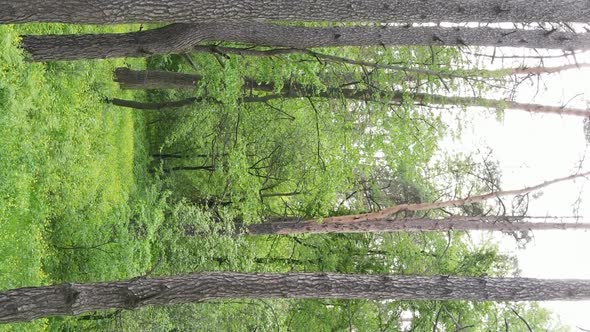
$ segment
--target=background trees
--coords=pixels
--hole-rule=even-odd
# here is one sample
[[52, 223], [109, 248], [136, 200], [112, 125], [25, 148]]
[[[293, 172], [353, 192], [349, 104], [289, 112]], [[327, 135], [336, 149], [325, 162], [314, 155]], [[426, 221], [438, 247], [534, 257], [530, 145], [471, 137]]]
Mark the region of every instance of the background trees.
[[[324, 272], [400, 275], [494, 277], [514, 274], [518, 267], [492, 245], [473, 247], [464, 233], [350, 234], [233, 237], [237, 228], [262, 223], [336, 217], [381, 211], [392, 206], [405, 217], [441, 220], [443, 216], [520, 218], [526, 210], [526, 196], [517, 197], [512, 212], [503, 205], [471, 204], [425, 211], [400, 211], [398, 207], [498, 192], [501, 175], [493, 162], [458, 158], [435, 164], [432, 158], [448, 128], [440, 115], [458, 103], [460, 108], [487, 106], [499, 112], [506, 108], [525, 108], [586, 117], [586, 110], [517, 103], [512, 100], [512, 75], [529, 75], [526, 69], [490, 71], [477, 67], [474, 57], [460, 53], [469, 45], [514, 46], [558, 48], [568, 52], [586, 48], [586, 34], [573, 32], [570, 26], [547, 23], [515, 26], [510, 29], [404, 25], [277, 23], [226, 20], [220, 25], [220, 19], [298, 19], [388, 22], [399, 15], [414, 22], [450, 20], [586, 21], [587, 9], [579, 2], [528, 4], [520, 2], [457, 2], [405, 3], [403, 11], [389, 3], [365, 1], [343, 3], [315, 12], [317, 2], [272, 3], [276, 10], [253, 3], [250, 11], [240, 10], [244, 4], [215, 12], [203, 10], [220, 2], [167, 2], [152, 6], [182, 6], [170, 22], [185, 22], [162, 27], [150, 26], [85, 27], [53, 25], [3, 26], [2, 121], [7, 158], [3, 158], [2, 218], [8, 226], [0, 229], [6, 264], [0, 264], [3, 289], [36, 284], [123, 279], [145, 274], [162, 275], [204, 271]], [[328, 300], [219, 302], [136, 312], [91, 313], [75, 318], [57, 318], [35, 323], [54, 330], [138, 329], [137, 322], [149, 322], [154, 330], [188, 328], [187, 317], [196, 318], [203, 330], [218, 322], [231, 329], [304, 329], [312, 322], [323, 329], [400, 330], [409, 325], [416, 330], [481, 328], [496, 330], [525, 322], [546, 329], [549, 315], [533, 305], [475, 304], [469, 302]], [[141, 20], [165, 22], [168, 16], [140, 1], [71, 3], [66, 9], [63, 3], [4, 3], [0, 21], [20, 22], [29, 20], [112, 23]], [[115, 68], [156, 70], [190, 83], [192, 89], [170, 90], [120, 91], [110, 78]], [[27, 64], [25, 56], [37, 61], [136, 56], [147, 60]], [[129, 105], [151, 105], [152, 112], [132, 112], [111, 105], [125, 102]], [[307, 47], [347, 46], [369, 47], [311, 50]], [[252, 44], [222, 44], [196, 45], [216, 41]], [[25, 54], [16, 48], [21, 34]], [[526, 241], [528, 233], [511, 233]]]

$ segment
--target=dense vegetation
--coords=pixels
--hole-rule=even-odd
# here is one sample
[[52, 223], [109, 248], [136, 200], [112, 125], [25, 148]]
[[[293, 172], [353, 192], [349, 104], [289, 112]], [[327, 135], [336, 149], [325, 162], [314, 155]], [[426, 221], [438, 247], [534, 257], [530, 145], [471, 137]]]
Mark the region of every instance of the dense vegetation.
[[[128, 31], [139, 27], [87, 27], [38, 24], [0, 27], [0, 289], [58, 283], [122, 279], [145, 275], [165, 275], [196, 271], [332, 271], [350, 273], [448, 274], [453, 275], [509, 275], [516, 271], [515, 263], [492, 246], [474, 247], [463, 234], [425, 234], [252, 237], [234, 235], [241, 225], [270, 220], [323, 217], [377, 209], [394, 204], [439, 199], [436, 180], [441, 173], [458, 174], [458, 170], [478, 171], [466, 161], [435, 165], [431, 160], [446, 129], [435, 109], [415, 106], [408, 92], [456, 91], [460, 83], [401, 71], [373, 70], [298, 53], [273, 57], [248, 57], [218, 52], [124, 60], [30, 63], [18, 46], [20, 34], [79, 32]], [[67, 331], [93, 330], [166, 331], [221, 330], [237, 331], [298, 330], [335, 331], [354, 329], [360, 331], [401, 331], [405, 321], [417, 331], [430, 331], [435, 324], [449, 331], [471, 326], [469, 331], [497, 330], [507, 325], [524, 331], [524, 315], [530, 325], [549, 328], [549, 313], [532, 305], [455, 302], [385, 302], [326, 300], [286, 301], [242, 301], [236, 300], [121, 312], [99, 313], [72, 318], [51, 318], [30, 323], [1, 326], [4, 331], [36, 330]], [[393, 63], [443, 71], [462, 65], [460, 54], [452, 48], [378, 48], [322, 50], [326, 54]], [[139, 91], [121, 90], [111, 78], [116, 67], [198, 73], [205, 78], [193, 90]], [[160, 102], [198, 96], [200, 100], [187, 108], [143, 111], [121, 108], [107, 102], [115, 98]], [[319, 99], [320, 93], [345, 88], [372, 92], [362, 100], [346, 100], [345, 96]], [[270, 98], [262, 103], [250, 100], [275, 95], [296, 84], [306, 86], [309, 98]], [[486, 184], [466, 185], [458, 177], [456, 188], [487, 189]], [[400, 92], [408, 96], [391, 105], [386, 96]], [[260, 86], [246, 86], [244, 77], [258, 82]], [[466, 207], [462, 213], [474, 214], [479, 207]], [[473, 88], [478, 91], [485, 87], [477, 82]]]

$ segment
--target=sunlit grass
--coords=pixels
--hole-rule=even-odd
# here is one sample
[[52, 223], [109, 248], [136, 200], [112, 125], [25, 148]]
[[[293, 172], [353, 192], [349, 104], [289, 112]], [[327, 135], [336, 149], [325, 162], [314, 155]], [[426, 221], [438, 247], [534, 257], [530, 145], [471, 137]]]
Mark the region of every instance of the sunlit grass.
[[[28, 25], [24, 26], [0, 26], [0, 290], [68, 281], [103, 280], [127, 277], [136, 274], [147, 266], [150, 260], [132, 261], [135, 248], [128, 245], [133, 234], [127, 234], [127, 224], [134, 205], [134, 197], [145, 193], [137, 184], [136, 175], [145, 173], [135, 171], [136, 149], [145, 154], [143, 137], [136, 137], [136, 123], [143, 124], [136, 114], [104, 103], [105, 96], [124, 96], [129, 93], [120, 91], [111, 78], [113, 68], [126, 64], [121, 60], [43, 64], [27, 62], [25, 54], [18, 47], [20, 33], [72, 33], [82, 31], [94, 31], [92, 27], [69, 27], [62, 25]], [[46, 319], [34, 323], [1, 326], [0, 330], [42, 330], [47, 323]], [[141, 178], [142, 186], [150, 181]], [[150, 246], [144, 245], [142, 251], [148, 250]]]

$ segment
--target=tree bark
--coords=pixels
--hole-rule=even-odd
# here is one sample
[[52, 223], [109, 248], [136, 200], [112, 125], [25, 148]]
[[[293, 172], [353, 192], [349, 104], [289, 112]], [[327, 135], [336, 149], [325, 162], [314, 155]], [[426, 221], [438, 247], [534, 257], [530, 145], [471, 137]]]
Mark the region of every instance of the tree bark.
[[320, 222], [313, 220], [308, 221], [270, 222], [248, 225], [244, 233], [251, 235], [275, 235], [310, 234], [378, 233], [389, 232], [437, 232], [482, 230], [504, 232], [546, 230], [590, 229], [590, 223], [531, 222], [515, 221], [507, 221], [516, 218], [498, 217], [452, 217], [444, 219], [410, 218], [402, 219], [384, 217], [379, 218], [349, 221], [342, 221]]
[[[115, 68], [114, 77], [114, 81], [119, 83], [121, 89], [194, 89], [203, 78], [201, 75], [155, 70], [133, 70], [123, 67]], [[267, 91], [274, 91], [274, 83], [260, 83], [250, 78], [244, 78], [244, 89], [250, 90]]]
[[[265, 103], [273, 100], [295, 98], [313, 98], [344, 99], [373, 102], [390, 103], [399, 103], [408, 97], [413, 99], [415, 103], [422, 105], [431, 105], [477, 107], [499, 109], [510, 109], [536, 113], [553, 114], [586, 117], [590, 116], [590, 110], [560, 106], [554, 106], [530, 103], [522, 103], [504, 99], [491, 99], [474, 97], [454, 96], [420, 93], [405, 93], [398, 91], [393, 92], [364, 89], [330, 88], [321, 92], [314, 91], [313, 87], [302, 85], [296, 82], [291, 82], [286, 85], [280, 93], [255, 96], [256, 95], [244, 96], [241, 101], [247, 103]], [[175, 101], [153, 102], [143, 102], [115, 99], [107, 100], [112, 104], [124, 107], [145, 110], [158, 110], [188, 106], [200, 102], [204, 99], [192, 97]], [[274, 86], [273, 82], [259, 85], [251, 79], [246, 78], [244, 87], [264, 91], [274, 91]]]
[[164, 169], [163, 172], [165, 173], [169, 173], [175, 171], [192, 171], [196, 170], [201, 171], [206, 171], [213, 172], [216, 170], [214, 165], [207, 165], [205, 166], [179, 166], [173, 167], [169, 169]]
[[[389, 65], [372, 62], [361, 61], [323, 54], [304, 49], [276, 49], [273, 51], [296, 51], [300, 53], [312, 55], [325, 60], [365, 67], [390, 70], [405, 73], [407, 79], [414, 79], [414, 75], [423, 75], [451, 79], [478, 79], [483, 80], [487, 77], [491, 77], [515, 75], [536, 75], [556, 73], [572, 69], [580, 69], [590, 67], [590, 64], [571, 64], [551, 67], [543, 66], [509, 68], [497, 70], [474, 70], [440, 71], [394, 65]], [[133, 89], [137, 90], [148, 89], [194, 89], [202, 79], [202, 75], [156, 70], [133, 70], [123, 67], [118, 67], [114, 73], [114, 81], [119, 83], [121, 89]], [[243, 88], [264, 91], [274, 91], [274, 85], [258, 83], [246, 77]], [[233, 50], [234, 54], [241, 54], [241, 49], [235, 48], [203, 47], [202, 50], [208, 49], [212, 52], [216, 49], [226, 51]], [[244, 50], [250, 54], [258, 54], [262, 56], [272, 56], [273, 50], [260, 51], [252, 50]]]
[[43, 317], [63, 315], [76, 315], [90, 311], [113, 309], [131, 309], [148, 305], [162, 305], [195, 302], [213, 299], [242, 298], [320, 298], [394, 300], [461, 300], [484, 301], [524, 301], [579, 300], [590, 299], [590, 280], [513, 278], [429, 276], [358, 275], [327, 273], [250, 274], [227, 272], [212, 272], [157, 278], [139, 278], [125, 281], [78, 284], [73, 283], [55, 286], [23, 288], [0, 292], [0, 322], [26, 321]]
[[122, 89], [193, 89], [197, 86], [198, 82], [202, 80], [202, 76], [195, 74], [188, 74], [155, 70], [148, 70], [136, 71], [121, 67], [115, 70], [114, 75], [114, 81], [118, 83]]
[[261, 96], [247, 96], [243, 98], [243, 102], [267, 102], [271, 100], [291, 98], [312, 98], [314, 97], [336, 99], [340, 98], [352, 100], [381, 102], [388, 103], [400, 103], [407, 97], [412, 98], [415, 103], [423, 105], [460, 106], [467, 107], [477, 107], [497, 109], [510, 109], [524, 111], [532, 113], [539, 113], [588, 117], [590, 113], [589, 109], [583, 109], [560, 106], [554, 106], [530, 103], [522, 103], [513, 101], [506, 99], [490, 99], [477, 97], [449, 96], [433, 94], [419, 93], [404, 93], [400, 91], [388, 92], [390, 91], [380, 91], [368, 89], [348, 89], [332, 88], [319, 93], [312, 92], [309, 88], [298, 86], [293, 84], [280, 94], [272, 94]]
[[138, 0], [26, 0], [18, 1], [2, 0], [0, 4], [0, 23], [50, 22], [104, 24], [152, 22], [168, 22], [195, 23], [231, 20], [314, 21], [357, 22], [550, 22], [590, 22], [590, 8], [586, 1], [572, 0], [552, 0], [538, 1], [516, 0], [434, 0], [426, 1], [367, 0], [345, 1], [315, 0], [276, 0], [272, 1], [256, 0], [163, 0], [156, 1]]
[[386, 26], [328, 27], [319, 28], [278, 25], [256, 22], [226, 22], [206, 24], [173, 24], [161, 28], [129, 33], [82, 35], [27, 35], [22, 37], [22, 45], [34, 61], [48, 61], [126, 57], [142, 57], [154, 55], [191, 52], [192, 48], [199, 43], [207, 41], [225, 41], [268, 46], [298, 48], [356, 46], [414, 46], [418, 45], [435, 46], [477, 46], [542, 48], [572, 50], [584, 50], [590, 48], [590, 33], [553, 32], [549, 33], [543, 30], [501, 29], [482, 27], [477, 28], [417, 27]]
[[[573, 69], [590, 68], [590, 64], [584, 63], [577, 63], [551, 67], [545, 66], [507, 68], [494, 70], [469, 69], [446, 72], [421, 68], [402, 66], [398, 64], [389, 64], [359, 60], [322, 53], [307, 49], [289, 48], [277, 48], [261, 50], [249, 47], [228, 47], [212, 45], [198, 45], [193, 47], [193, 51], [215, 54], [262, 57], [269, 57], [293, 54], [300, 54], [307, 55], [313, 58], [327, 61], [335, 63], [348, 64], [356, 66], [390, 70], [408, 73], [407, 78], [412, 78], [411, 73], [435, 76], [440, 78], [461, 79], [480, 77], [492, 77], [512, 75], [535, 75], [557, 73]], [[497, 58], [503, 58], [499, 54]]]
[[107, 99], [106, 102], [118, 106], [128, 108], [138, 109], [143, 110], [160, 110], [168, 108], [178, 108], [192, 105], [202, 100], [202, 98], [190, 97], [192, 98], [188, 98], [176, 101], [158, 102], [142, 102], [130, 100], [126, 100], [117, 98]]

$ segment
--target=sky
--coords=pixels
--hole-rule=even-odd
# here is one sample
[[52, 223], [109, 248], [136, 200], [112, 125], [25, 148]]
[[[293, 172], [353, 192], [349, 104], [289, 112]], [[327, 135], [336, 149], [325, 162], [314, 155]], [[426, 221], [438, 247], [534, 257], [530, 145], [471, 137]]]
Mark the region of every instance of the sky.
[[[464, 129], [460, 141], [446, 139], [442, 146], [448, 152], [475, 152], [489, 146], [493, 151], [492, 158], [498, 161], [502, 172], [502, 189], [518, 189], [552, 179], [590, 170], [590, 161], [581, 162], [586, 154], [587, 143], [584, 135], [582, 118], [556, 115], [541, 115], [507, 109], [501, 122], [492, 113], [470, 108], [471, 125]], [[540, 231], [534, 233], [534, 240], [523, 250], [518, 250], [513, 239], [504, 237], [496, 237], [502, 250], [517, 255], [522, 276], [542, 278], [590, 278], [590, 231]], [[531, 85], [523, 85], [518, 89], [517, 101], [557, 105], [566, 104], [586, 109], [590, 100], [590, 69], [577, 69], [558, 74], [542, 75], [540, 86], [535, 79]], [[590, 179], [581, 178], [575, 181], [553, 185], [543, 190], [540, 197], [530, 202], [529, 215], [549, 215], [570, 216], [575, 214], [587, 217], [577, 222], [590, 222]], [[590, 329], [590, 302], [546, 302], [542, 304], [558, 315], [562, 323], [571, 327], [573, 331], [579, 331], [578, 327]], [[578, 63], [590, 63], [590, 56], [581, 54], [575, 57]], [[565, 63], [563, 59], [545, 63], [547, 65], [557, 65]], [[517, 66], [520, 62], [504, 63], [505, 66]]]

